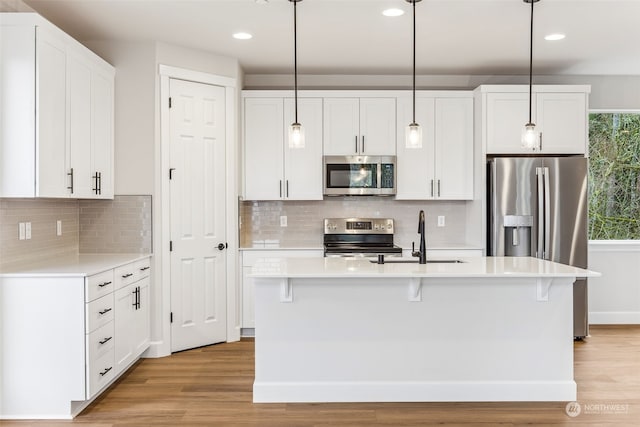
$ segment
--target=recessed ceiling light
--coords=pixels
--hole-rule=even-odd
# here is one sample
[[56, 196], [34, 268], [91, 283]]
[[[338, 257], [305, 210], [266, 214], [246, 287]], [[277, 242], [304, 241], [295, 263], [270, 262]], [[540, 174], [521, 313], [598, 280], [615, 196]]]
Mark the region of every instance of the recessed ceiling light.
[[395, 8], [391, 8], [383, 10], [382, 14], [385, 16], [390, 17], [395, 17], [403, 15], [405, 13], [403, 10]]
[[546, 41], [555, 41], [564, 39], [566, 37], [565, 34], [557, 33], [553, 33], [555, 34], [549, 34], [544, 37]]
[[252, 38], [253, 37], [251, 34], [244, 32], [237, 32], [239, 33], [234, 33], [233, 36], [236, 39], [243, 40], [247, 40]]

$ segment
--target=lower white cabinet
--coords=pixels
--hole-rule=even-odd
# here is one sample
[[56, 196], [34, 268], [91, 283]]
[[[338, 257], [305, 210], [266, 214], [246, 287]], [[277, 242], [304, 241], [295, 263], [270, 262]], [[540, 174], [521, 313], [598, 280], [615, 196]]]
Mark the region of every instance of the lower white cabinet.
[[95, 257], [102, 260], [97, 268], [95, 259], [87, 263], [92, 274], [83, 273], [82, 261], [67, 268], [59, 264], [52, 265], [50, 275], [40, 266], [33, 271], [0, 274], [0, 358], [0, 419], [26, 419], [73, 418], [148, 348], [150, 340], [149, 292], [150, 288], [150, 257], [119, 256], [117, 264], [109, 265], [109, 255]]
[[272, 259], [283, 258], [306, 257], [323, 257], [323, 250], [303, 249], [293, 249], [291, 250], [242, 250], [242, 328], [255, 328], [254, 299], [254, 283], [252, 278], [248, 276], [251, 272], [252, 267], [258, 259]]
[[115, 370], [118, 374], [128, 367], [133, 361], [137, 360], [138, 356], [148, 348], [149, 344], [150, 331], [149, 286], [150, 281], [149, 277], [145, 277], [115, 292], [115, 306], [117, 315], [115, 321], [115, 331], [117, 338], [115, 345]]

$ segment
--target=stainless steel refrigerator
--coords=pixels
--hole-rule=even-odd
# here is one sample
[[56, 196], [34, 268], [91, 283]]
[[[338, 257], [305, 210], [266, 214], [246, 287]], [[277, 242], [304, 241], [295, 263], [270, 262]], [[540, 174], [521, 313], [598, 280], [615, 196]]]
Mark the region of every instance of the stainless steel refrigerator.
[[[587, 159], [579, 157], [496, 157], [487, 160], [487, 203], [488, 207], [487, 254], [494, 256], [532, 256], [587, 269]], [[587, 279], [578, 279], [574, 285], [574, 336], [579, 339], [588, 335]]]

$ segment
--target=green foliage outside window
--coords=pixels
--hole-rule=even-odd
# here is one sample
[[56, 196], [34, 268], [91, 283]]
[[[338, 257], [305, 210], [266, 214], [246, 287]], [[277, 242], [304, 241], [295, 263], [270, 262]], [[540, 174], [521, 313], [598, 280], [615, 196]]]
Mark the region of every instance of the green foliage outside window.
[[592, 113], [589, 117], [589, 141], [590, 146], [589, 175], [589, 240], [640, 240], [640, 114], [628, 113]]

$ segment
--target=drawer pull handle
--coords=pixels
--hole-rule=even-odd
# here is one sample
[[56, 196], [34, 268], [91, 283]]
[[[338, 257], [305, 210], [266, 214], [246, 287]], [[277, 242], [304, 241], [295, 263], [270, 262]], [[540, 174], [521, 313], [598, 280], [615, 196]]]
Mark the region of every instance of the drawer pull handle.
[[139, 269], [141, 270], [139, 271], [145, 271], [151, 268], [149, 267], [151, 266], [147, 266]]
[[101, 315], [103, 315], [111, 311], [112, 309], [113, 308], [108, 308], [98, 312]]
[[101, 288], [106, 286], [112, 283], [112, 281], [107, 281], [109, 282], [104, 282], [98, 285], [100, 288], [101, 286]]
[[109, 337], [104, 339], [100, 341], [99, 340], [99, 344], [103, 345], [104, 344], [111, 340], [114, 337]]
[[108, 367], [110, 368], [105, 368], [105, 370], [104, 371], [99, 373], [101, 377], [105, 375], [110, 371], [112, 370], [112, 367]]
[[122, 275], [122, 278], [127, 278], [133, 276], [133, 273], [129, 273]]

